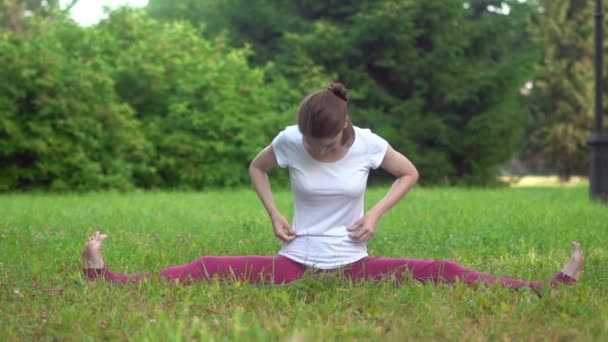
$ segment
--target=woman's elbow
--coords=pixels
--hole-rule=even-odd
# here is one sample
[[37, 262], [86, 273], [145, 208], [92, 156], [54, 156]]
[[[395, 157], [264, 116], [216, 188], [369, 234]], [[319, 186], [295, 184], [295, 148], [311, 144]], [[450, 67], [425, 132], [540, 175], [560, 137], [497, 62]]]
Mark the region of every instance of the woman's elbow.
[[417, 169], [414, 167], [412, 167], [412, 169], [409, 173], [409, 175], [411, 179], [411, 184], [414, 185], [418, 182], [419, 177], [419, 173]]
[[248, 171], [250, 176], [252, 177], [260, 170], [259, 167], [256, 166], [255, 160], [249, 164]]
[[253, 176], [264, 174], [268, 172], [268, 169], [261, 163], [256, 159], [254, 159], [249, 165], [248, 169], [250, 177], [255, 177]]

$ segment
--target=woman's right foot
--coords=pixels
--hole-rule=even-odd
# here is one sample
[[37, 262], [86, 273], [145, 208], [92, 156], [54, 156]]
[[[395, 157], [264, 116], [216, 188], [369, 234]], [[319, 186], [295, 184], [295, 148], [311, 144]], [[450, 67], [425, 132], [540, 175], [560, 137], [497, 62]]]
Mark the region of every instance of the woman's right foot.
[[95, 234], [90, 237], [83, 250], [82, 253], [83, 269], [103, 269], [105, 265], [102, 258], [101, 247], [104, 241], [108, 236], [105, 234], [101, 234], [98, 230]]
[[563, 268], [561, 272], [566, 275], [576, 280], [580, 279], [580, 272], [582, 271], [584, 263], [584, 254], [582, 250], [579, 242], [573, 240], [572, 244], [573, 248], [573, 253], [570, 259], [568, 264]]

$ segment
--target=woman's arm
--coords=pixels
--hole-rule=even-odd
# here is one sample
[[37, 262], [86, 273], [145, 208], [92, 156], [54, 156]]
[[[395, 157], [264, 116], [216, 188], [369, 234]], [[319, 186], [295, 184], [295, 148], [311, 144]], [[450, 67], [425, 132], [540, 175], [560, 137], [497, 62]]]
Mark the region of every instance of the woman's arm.
[[404, 155], [396, 151], [391, 147], [389, 146], [386, 154], [380, 167], [393, 175], [397, 178], [388, 192], [383, 199], [367, 212], [380, 218], [391, 208], [403, 198], [416, 183], [419, 177], [418, 172], [412, 162], [407, 159]]
[[367, 212], [363, 218], [358, 221], [348, 229], [353, 232], [349, 235], [354, 239], [362, 241], [367, 241], [375, 234], [377, 223], [386, 212], [402, 199], [417, 182], [419, 175], [414, 165], [406, 157], [389, 146], [384, 158], [380, 166], [385, 170], [393, 175], [397, 178], [386, 195], [372, 208]]
[[286, 242], [295, 239], [295, 232], [289, 223], [277, 209], [273, 199], [270, 184], [267, 173], [271, 169], [278, 165], [272, 145], [269, 145], [258, 154], [251, 163], [249, 167], [249, 173], [256, 192], [267, 212], [271, 220], [275, 234], [278, 238]]

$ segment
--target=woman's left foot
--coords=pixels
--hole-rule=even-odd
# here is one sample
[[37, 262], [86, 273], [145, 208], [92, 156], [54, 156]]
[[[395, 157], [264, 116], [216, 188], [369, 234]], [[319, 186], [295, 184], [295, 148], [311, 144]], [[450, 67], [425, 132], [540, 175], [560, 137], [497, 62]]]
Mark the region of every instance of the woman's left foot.
[[573, 253], [570, 259], [568, 264], [563, 268], [561, 272], [566, 275], [576, 280], [580, 279], [580, 274], [583, 268], [584, 262], [584, 254], [582, 250], [579, 242], [573, 240], [572, 244], [573, 248]]

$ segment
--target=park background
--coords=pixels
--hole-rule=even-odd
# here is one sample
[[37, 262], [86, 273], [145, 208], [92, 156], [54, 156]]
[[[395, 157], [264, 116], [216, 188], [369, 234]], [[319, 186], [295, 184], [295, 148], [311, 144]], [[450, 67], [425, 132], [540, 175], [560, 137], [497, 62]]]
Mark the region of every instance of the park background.
[[[71, 11], [93, 1], [0, 0], [0, 327], [0, 335], [7, 340], [265, 340], [288, 341], [345, 340], [605, 340], [608, 336], [608, 211], [603, 203], [590, 201], [586, 180], [567, 187], [508, 187], [508, 181], [531, 175], [550, 175], [564, 182], [588, 175], [588, 141], [593, 123], [593, 0], [381, 0], [375, 1], [255, 0], [150, 1], [141, 8], [114, 8], [102, 21], [85, 24], [74, 20]], [[420, 185], [385, 216], [369, 246], [370, 255], [454, 260], [476, 270], [527, 279], [548, 279], [569, 259], [571, 240], [581, 240], [587, 260], [582, 283], [536, 294], [532, 291], [477, 287], [412, 284], [396, 286], [390, 282], [353, 284], [332, 278], [307, 278], [287, 286], [259, 287], [240, 282], [175, 286], [150, 282], [120, 286], [83, 280], [79, 253], [87, 236], [99, 229], [111, 236], [103, 249], [106, 262], [116, 271], [134, 273], [189, 262], [203, 255], [275, 254], [280, 245], [271, 230], [267, 216], [250, 186], [246, 169], [252, 157], [286, 126], [294, 123], [298, 104], [307, 93], [323, 88], [334, 78], [350, 87], [350, 115], [356, 125], [373, 129], [414, 162], [421, 173]], [[286, 217], [293, 214], [285, 169], [272, 174], [275, 201]], [[377, 172], [366, 197], [368, 207], [379, 200], [391, 185], [389, 179]]]
[[[334, 78], [350, 87], [350, 116], [356, 125], [370, 128], [406, 155], [419, 167], [422, 185], [496, 185], [499, 175], [554, 174], [565, 180], [588, 173], [588, 141], [593, 123], [593, 1], [323, 1], [150, 1], [144, 8], [117, 8], [96, 25], [81, 26], [67, 15], [77, 2], [4, 0], [1, 4], [0, 69], [0, 191], [70, 191], [150, 189], [183, 189], [200, 190], [248, 185], [247, 163], [284, 127], [294, 123], [297, 108], [304, 95], [326, 86]], [[272, 178], [284, 184], [285, 174]]]

